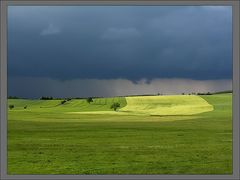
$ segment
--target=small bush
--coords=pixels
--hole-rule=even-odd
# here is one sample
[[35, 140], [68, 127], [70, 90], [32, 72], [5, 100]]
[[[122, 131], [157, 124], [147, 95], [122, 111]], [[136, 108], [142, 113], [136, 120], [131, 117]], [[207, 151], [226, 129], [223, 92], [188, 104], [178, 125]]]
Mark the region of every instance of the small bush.
[[62, 100], [61, 103], [62, 105], [66, 103], [67, 101], [66, 100]]
[[14, 107], [14, 105], [9, 105], [9, 109], [13, 109]]
[[89, 97], [85, 100], [89, 103], [93, 102], [93, 101], [92, 97]]
[[23, 107], [25, 108], [23, 109], [27, 109], [27, 105]]

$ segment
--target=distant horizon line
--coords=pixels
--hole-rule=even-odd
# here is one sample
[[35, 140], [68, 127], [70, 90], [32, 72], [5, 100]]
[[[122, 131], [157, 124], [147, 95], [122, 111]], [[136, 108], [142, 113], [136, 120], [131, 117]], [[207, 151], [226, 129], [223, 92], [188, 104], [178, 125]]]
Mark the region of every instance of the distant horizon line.
[[161, 96], [178, 95], [209, 95], [218, 94], [227, 93], [231, 93], [234, 91], [232, 90], [223, 90], [225, 91], [205, 92], [200, 92], [184, 93], [186, 92], [181, 93], [169, 94], [164, 93], [148, 94], [134, 94], [130, 95], [112, 96], [97, 96], [79, 97], [59, 97], [47, 96], [43, 96], [36, 98], [30, 98], [15, 96], [8, 96], [7, 99], [36, 99], [41, 100], [41, 98], [50, 98], [45, 100], [52, 100], [69, 99], [79, 99], [96, 98], [105, 98], [122, 97], [140, 96]]

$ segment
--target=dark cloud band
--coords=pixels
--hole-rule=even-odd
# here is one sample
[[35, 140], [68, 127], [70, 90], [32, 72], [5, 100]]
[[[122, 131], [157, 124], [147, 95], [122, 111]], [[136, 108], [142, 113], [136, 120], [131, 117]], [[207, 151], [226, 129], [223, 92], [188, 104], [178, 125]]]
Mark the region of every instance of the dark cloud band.
[[30, 77], [26, 78], [10, 78], [8, 85], [8, 96], [16, 96], [28, 98], [38, 98], [42, 96], [65, 97], [81, 97], [98, 96], [103, 97], [132, 95], [151, 94], [163, 93], [164, 94], [176, 94], [197, 92], [212, 92], [228, 90], [232, 90], [232, 81], [228, 79], [222, 80], [202, 80], [180, 79], [154, 79], [148, 83], [146, 79], [142, 79], [139, 81], [134, 83], [128, 80], [124, 79], [104, 79], [100, 80], [96, 79], [79, 79], [66, 81], [62, 81], [46, 78], [33, 78]]

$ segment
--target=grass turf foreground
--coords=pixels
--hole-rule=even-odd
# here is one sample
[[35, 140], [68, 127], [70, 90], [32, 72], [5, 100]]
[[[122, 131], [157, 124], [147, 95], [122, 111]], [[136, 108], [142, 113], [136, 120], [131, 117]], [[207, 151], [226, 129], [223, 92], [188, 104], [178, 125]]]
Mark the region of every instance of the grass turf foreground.
[[[9, 100], [9, 104], [14, 104], [15, 107], [8, 112], [8, 165], [7, 169], [9, 175], [18, 174], [232, 174], [232, 93], [228, 94], [208, 95], [201, 97], [214, 107], [212, 111], [191, 115], [157, 116], [144, 115], [146, 116], [130, 115], [121, 116], [113, 114], [70, 114], [66, 112], [91, 111], [111, 111], [108, 106], [114, 102], [120, 102], [122, 108], [127, 107], [125, 98], [116, 98], [94, 99], [93, 103], [89, 104], [84, 100], [72, 100], [67, 102], [63, 105], [59, 105], [61, 101], [57, 100], [44, 101], [38, 100]], [[27, 109], [22, 108], [27, 104]]]

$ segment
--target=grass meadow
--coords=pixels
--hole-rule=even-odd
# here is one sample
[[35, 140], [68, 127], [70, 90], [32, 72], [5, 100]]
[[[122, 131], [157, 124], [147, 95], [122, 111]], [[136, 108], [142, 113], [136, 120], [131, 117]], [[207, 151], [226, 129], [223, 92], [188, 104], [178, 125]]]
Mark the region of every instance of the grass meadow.
[[[101, 98], [94, 99], [90, 104], [84, 99], [72, 99], [61, 105], [61, 100], [43, 100], [9, 99], [7, 104], [13, 104], [14, 108], [8, 110], [8, 165], [7, 170], [9, 175], [20, 174], [232, 174], [232, 93], [196, 96], [192, 95], [166, 96], [156, 96]], [[121, 106], [117, 112], [109, 108], [113, 102], [119, 102]]]

